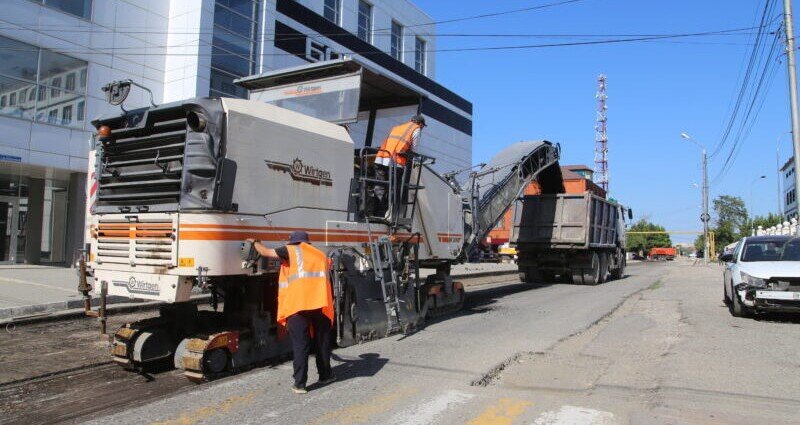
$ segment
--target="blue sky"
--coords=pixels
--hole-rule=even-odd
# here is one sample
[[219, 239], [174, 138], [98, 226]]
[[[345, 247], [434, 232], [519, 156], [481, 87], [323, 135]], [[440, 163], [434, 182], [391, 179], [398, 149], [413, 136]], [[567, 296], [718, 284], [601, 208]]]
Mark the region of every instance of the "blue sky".
[[[637, 218], [644, 216], [673, 230], [700, 230], [700, 191], [692, 185], [701, 182], [700, 149], [679, 137], [683, 130], [711, 149], [718, 143], [730, 113], [753, 35], [747, 34], [624, 44], [548, 48], [509, 51], [437, 52], [436, 79], [474, 103], [473, 162], [485, 161], [505, 145], [519, 140], [546, 139], [562, 144], [562, 164], [583, 163], [593, 166], [596, 77], [602, 72], [608, 76], [608, 102], [609, 162], [612, 196], [634, 208]], [[594, 34], [636, 34], [689, 33], [751, 27], [764, 4], [754, 0], [698, 1], [587, 0], [537, 11], [438, 25], [437, 33]], [[732, 169], [711, 187], [711, 198], [721, 194], [740, 195], [756, 214], [778, 211], [776, 143], [780, 136], [781, 164], [790, 156], [791, 138], [786, 133], [790, 128], [785, 64], [777, 66], [759, 116]], [[523, 8], [551, 1], [509, 0], [490, 2], [475, 0], [413, 0], [436, 20]], [[438, 37], [438, 49], [570, 41], [562, 39]], [[727, 145], [708, 165], [711, 179], [716, 176], [728, 151]], [[690, 241], [692, 236], [675, 237], [673, 242]], [[760, 174], [768, 177], [751, 184]]]

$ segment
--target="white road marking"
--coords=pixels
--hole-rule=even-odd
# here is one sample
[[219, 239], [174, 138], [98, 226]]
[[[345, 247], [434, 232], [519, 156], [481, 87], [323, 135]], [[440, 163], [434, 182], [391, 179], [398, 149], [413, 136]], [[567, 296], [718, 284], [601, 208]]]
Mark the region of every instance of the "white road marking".
[[0, 277], [0, 281], [3, 281], [11, 283], [23, 284], [25, 285], [41, 287], [54, 290], [66, 292], [74, 294], [77, 293], [77, 289], [70, 289], [62, 288], [40, 283], [11, 278], [4, 277]]
[[617, 423], [614, 418], [613, 414], [609, 412], [586, 408], [573, 406], [562, 406], [559, 411], [550, 411], [544, 412], [534, 421], [534, 425], [612, 425]]
[[453, 405], [464, 404], [475, 395], [464, 392], [453, 390], [449, 390], [444, 393], [428, 401], [410, 408], [397, 414], [390, 420], [386, 422], [395, 425], [424, 425], [434, 423], [436, 418]]

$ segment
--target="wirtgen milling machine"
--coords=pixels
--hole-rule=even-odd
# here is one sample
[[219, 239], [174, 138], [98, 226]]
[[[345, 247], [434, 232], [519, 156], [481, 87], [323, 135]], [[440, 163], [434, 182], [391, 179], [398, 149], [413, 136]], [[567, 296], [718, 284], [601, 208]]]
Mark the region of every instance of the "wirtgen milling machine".
[[[345, 127], [256, 100], [224, 98], [197, 98], [133, 111], [94, 121], [97, 132], [90, 191], [90, 267], [98, 289], [104, 281], [110, 295], [165, 301], [159, 316], [123, 325], [114, 336], [113, 355], [118, 364], [137, 369], [168, 362], [184, 370], [188, 379], [201, 380], [251, 367], [289, 352], [276, 324], [277, 266], [257, 260], [246, 239], [251, 237], [272, 246], [282, 245], [293, 230], [306, 230], [313, 244], [329, 254], [336, 315], [335, 331], [338, 345], [343, 346], [419, 327], [427, 316], [460, 308], [464, 300], [464, 287], [450, 279], [450, 265], [462, 262], [517, 197], [527, 183], [538, 175], [560, 184], [557, 147], [548, 142], [523, 142], [510, 146], [493, 161], [460, 184], [453, 173], [444, 176], [432, 171], [430, 158], [414, 155], [403, 179], [375, 175], [372, 164], [377, 149], [356, 149]], [[199, 310], [189, 297], [196, 286], [212, 293], [213, 310]], [[432, 269], [436, 272], [422, 279], [419, 269]]]

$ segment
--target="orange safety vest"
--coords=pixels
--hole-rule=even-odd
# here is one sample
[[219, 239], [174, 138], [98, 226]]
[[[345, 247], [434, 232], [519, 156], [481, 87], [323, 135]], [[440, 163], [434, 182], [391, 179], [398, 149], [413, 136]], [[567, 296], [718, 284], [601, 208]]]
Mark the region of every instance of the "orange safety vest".
[[381, 150], [377, 154], [377, 158], [391, 158], [398, 166], [406, 166], [406, 157], [403, 155], [410, 150], [412, 143], [412, 137], [415, 131], [421, 128], [419, 124], [409, 121], [409, 122], [393, 127], [381, 146]]
[[281, 326], [285, 326], [288, 317], [301, 311], [320, 309], [333, 323], [334, 317], [332, 290], [328, 277], [330, 266], [329, 260], [323, 252], [307, 243], [302, 243], [295, 245], [286, 245], [289, 255], [288, 265], [282, 262], [279, 275], [277, 321]]

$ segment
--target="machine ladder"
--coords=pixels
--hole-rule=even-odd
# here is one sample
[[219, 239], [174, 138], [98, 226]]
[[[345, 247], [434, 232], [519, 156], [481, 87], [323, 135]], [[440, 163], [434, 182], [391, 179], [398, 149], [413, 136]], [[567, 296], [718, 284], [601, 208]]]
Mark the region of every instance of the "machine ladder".
[[381, 286], [383, 300], [386, 310], [388, 326], [387, 333], [399, 332], [402, 328], [400, 318], [400, 307], [398, 277], [395, 268], [395, 259], [394, 252], [391, 241], [388, 236], [382, 236], [374, 240], [370, 239], [370, 253], [375, 273], [375, 281]]

